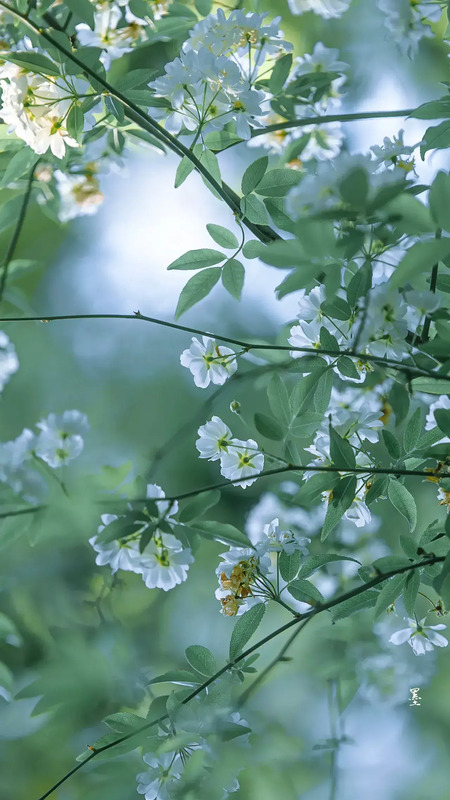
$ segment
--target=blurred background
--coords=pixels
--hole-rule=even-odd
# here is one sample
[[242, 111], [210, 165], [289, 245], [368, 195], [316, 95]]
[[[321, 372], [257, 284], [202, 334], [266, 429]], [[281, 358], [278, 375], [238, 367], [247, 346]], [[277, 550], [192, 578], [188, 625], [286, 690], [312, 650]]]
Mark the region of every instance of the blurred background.
[[[136, 321], [90, 320], [5, 325], [21, 364], [1, 396], [0, 441], [11, 439], [49, 413], [75, 408], [88, 415], [91, 427], [82, 455], [67, 472], [68, 498], [55, 483], [50, 490], [51, 509], [36, 515], [0, 521], [1, 562], [0, 610], [14, 622], [15, 630], [0, 616], [0, 659], [12, 671], [12, 683], [0, 699], [0, 795], [3, 800], [34, 800], [73, 765], [76, 755], [107, 730], [99, 720], [121, 709], [145, 715], [151, 698], [147, 679], [183, 664], [184, 648], [193, 643], [210, 647], [220, 664], [226, 659], [233, 622], [218, 613], [215, 569], [224, 545], [202, 542], [187, 582], [168, 593], [146, 589], [139, 576], [123, 572], [113, 584], [108, 567], [98, 568], [88, 539], [96, 533], [100, 514], [111, 510], [94, 504], [93, 495], [113, 488], [102, 466], [130, 465], [124, 482], [146, 475], [172, 495], [218, 480], [217, 465], [199, 461], [195, 449], [196, 429], [214, 411], [230, 423], [238, 436], [247, 435], [227, 410], [232, 399], [241, 401], [243, 417], [250, 421], [255, 409], [265, 411], [265, 377], [230, 382], [220, 391], [212, 407], [205, 404], [215, 389], [197, 390], [188, 371], [180, 368], [179, 355], [190, 344], [190, 335]], [[382, 621], [373, 634], [370, 610], [334, 626], [322, 615], [295, 641], [289, 662], [281, 664], [242, 712], [254, 730], [251, 750], [231, 744], [224, 756], [242, 767], [236, 799], [272, 800], [277, 794], [291, 800], [329, 800], [331, 753], [314, 747], [333, 736], [334, 695], [338, 686], [345, 706], [340, 729], [349, 739], [337, 755], [339, 800], [449, 800], [450, 682], [446, 650], [416, 658], [409, 647], [393, 648], [387, 640], [399, 622]], [[171, 319], [187, 273], [166, 270], [167, 264], [190, 248], [209, 246], [206, 222], [233, 226], [232, 216], [193, 173], [179, 190], [172, 189], [177, 160], [143, 147], [129, 151], [122, 170], [102, 177], [103, 203], [96, 216], [62, 226], [50, 222], [38, 206], [30, 211], [16, 257], [36, 259], [37, 266], [12, 280], [2, 310], [11, 314], [134, 313]], [[284, 0], [260, 4], [272, 14], [282, 14], [285, 37], [294, 43], [296, 56], [311, 51], [317, 41], [340, 50], [340, 59], [351, 65], [343, 111], [411, 108], [442, 94], [439, 82], [448, 79], [446, 52], [438, 41], [423, 39], [413, 62], [399, 53], [373, 1], [359, 0], [342, 19], [326, 22], [311, 14], [293, 18]], [[297, 314], [295, 293], [278, 303], [273, 297], [281, 272], [254, 260], [246, 262], [246, 281], [240, 305], [217, 286], [209, 297], [182, 318], [181, 323], [237, 337], [273, 337]], [[135, 775], [143, 768], [138, 750], [93, 763], [58, 790], [58, 800], [130, 800], [136, 797]], [[421, 140], [426, 123], [387, 119], [345, 125], [348, 150], [362, 153], [403, 127], [408, 146]], [[276, 491], [280, 481], [264, 479], [245, 490], [224, 491], [219, 514], [243, 530], [248, 513], [266, 492]], [[219, 156], [223, 176], [236, 190], [245, 165], [264, 152], [241, 145]], [[402, 518], [384, 518], [381, 504], [379, 534], [387, 547], [374, 555], [368, 533], [368, 561], [395, 549]], [[415, 484], [423, 527], [437, 516], [434, 487]], [[445, 154], [435, 152], [415, 167], [424, 183], [444, 164]], [[285, 622], [285, 612], [269, 608], [260, 635]], [[261, 666], [273, 658], [283, 641], [274, 641], [261, 652]], [[409, 707], [410, 687], [421, 687], [421, 707]], [[341, 539], [351, 555], [351, 535], [340, 531]], [[3, 253], [12, 231], [2, 232], [0, 246]], [[159, 44], [170, 61], [175, 55], [170, 45]], [[255, 368], [249, 360], [241, 372]]]

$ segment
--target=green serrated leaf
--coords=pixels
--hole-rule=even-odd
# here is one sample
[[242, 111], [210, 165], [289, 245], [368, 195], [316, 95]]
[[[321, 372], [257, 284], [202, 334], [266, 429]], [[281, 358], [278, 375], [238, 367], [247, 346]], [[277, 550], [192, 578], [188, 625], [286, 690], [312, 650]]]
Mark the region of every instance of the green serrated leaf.
[[323, 566], [329, 563], [339, 561], [352, 561], [358, 564], [361, 563], [353, 558], [347, 556], [329, 553], [320, 555], [311, 556], [306, 559], [300, 570], [298, 577], [303, 578], [309, 577], [311, 575]]
[[355, 475], [350, 475], [342, 478], [337, 482], [333, 489], [332, 501], [328, 503], [328, 507], [321, 534], [321, 541], [324, 541], [337, 525], [346, 511], [352, 504], [355, 498], [357, 481]]
[[185, 652], [186, 658], [191, 667], [203, 676], [208, 677], [212, 676], [217, 670], [215, 658], [209, 649], [200, 645], [192, 645], [187, 648]]
[[249, 194], [242, 198], [240, 202], [240, 209], [245, 218], [246, 218], [251, 222], [255, 224], [267, 224], [269, 220], [266, 208], [263, 202], [253, 194]]
[[332, 427], [330, 422], [329, 428], [330, 442], [330, 453], [333, 464], [340, 468], [355, 468], [356, 465], [355, 454], [352, 447], [348, 441], [340, 436]]
[[422, 418], [421, 409], [417, 408], [407, 423], [404, 434], [404, 448], [407, 453], [413, 451], [419, 439], [422, 428]]
[[187, 283], [183, 289], [180, 295], [175, 313], [175, 319], [177, 319], [184, 313], [198, 302], [208, 295], [220, 278], [222, 269], [214, 267], [212, 268], [203, 270], [194, 275]]
[[195, 686], [202, 683], [201, 677], [187, 670], [171, 670], [148, 681], [148, 685], [153, 685], [161, 683], [172, 683], [177, 685], [190, 686]]
[[109, 715], [102, 721], [107, 724], [111, 729], [121, 734], [126, 734], [138, 729], [140, 727], [145, 724], [145, 719], [133, 713], [127, 712], [120, 712]]
[[414, 618], [415, 612], [415, 604], [420, 584], [420, 574], [418, 569], [408, 573], [403, 591], [403, 600], [407, 613], [410, 618]]
[[246, 644], [253, 635], [262, 621], [265, 611], [265, 605], [261, 602], [252, 607], [241, 616], [237, 620], [232, 633], [229, 650], [229, 660], [234, 661], [242, 652]]
[[55, 76], [60, 77], [60, 71], [57, 65], [48, 58], [42, 54], [33, 52], [17, 52], [13, 53], [9, 52], [3, 54], [3, 58], [16, 64], [23, 69], [32, 72], [46, 76]]
[[301, 554], [299, 550], [297, 550], [288, 555], [285, 551], [280, 551], [278, 558], [278, 567], [282, 578], [288, 583], [294, 580], [298, 573], [301, 561]]
[[228, 523], [224, 523], [210, 520], [211, 521], [196, 521], [194, 530], [207, 538], [215, 540], [232, 546], [245, 547], [252, 546], [245, 534], [240, 531], [232, 525]]
[[266, 172], [256, 189], [257, 194], [267, 197], [283, 197], [291, 188], [299, 183], [301, 179], [301, 175], [296, 171], [287, 168], [283, 169], [276, 168]]
[[375, 605], [377, 601], [379, 593], [378, 591], [369, 589], [363, 593], [337, 604], [331, 612], [333, 622], [343, 619], [355, 613]]
[[190, 159], [184, 156], [179, 163], [176, 172], [174, 184], [174, 187], [177, 188], [184, 182], [189, 175], [195, 168], [195, 166]]
[[276, 373], [272, 377], [267, 389], [267, 395], [271, 411], [276, 419], [278, 419], [283, 423], [289, 424], [291, 417], [291, 410], [288, 392], [286, 387], [281, 377]]
[[323, 597], [319, 590], [314, 585], [308, 581], [303, 579], [297, 579], [287, 587], [287, 591], [298, 601], [307, 603], [313, 606], [325, 602]]
[[397, 289], [423, 273], [428, 273], [432, 266], [447, 255], [450, 251], [450, 237], [417, 242], [408, 250], [406, 254], [400, 262], [390, 280], [390, 285], [392, 289]]
[[417, 512], [415, 500], [407, 488], [396, 479], [391, 479], [388, 488], [388, 497], [392, 504], [399, 512], [403, 516], [407, 519], [411, 532], [415, 528], [417, 521]]
[[383, 429], [382, 431], [382, 435], [384, 443], [389, 454], [394, 460], [398, 460], [401, 455], [401, 449], [398, 441], [396, 437], [389, 430]]

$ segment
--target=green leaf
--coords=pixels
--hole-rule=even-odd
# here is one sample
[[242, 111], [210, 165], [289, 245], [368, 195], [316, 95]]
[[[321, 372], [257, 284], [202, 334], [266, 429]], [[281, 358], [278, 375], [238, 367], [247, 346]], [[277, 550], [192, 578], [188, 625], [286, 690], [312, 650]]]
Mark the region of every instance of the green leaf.
[[329, 332], [325, 326], [322, 326], [320, 330], [320, 343], [321, 349], [326, 350], [330, 350], [334, 352], [339, 352], [340, 349], [336, 337]]
[[261, 246], [261, 242], [258, 240], [250, 240], [245, 243], [243, 247], [242, 252], [245, 258], [250, 259], [258, 258], [260, 252]]
[[89, 0], [65, 0], [65, 5], [82, 21], [87, 23], [92, 30], [95, 28], [94, 13], [95, 8]]
[[387, 399], [394, 412], [397, 426], [406, 418], [409, 410], [410, 401], [408, 392], [405, 387], [396, 382], [390, 391], [389, 391]]
[[450, 232], [450, 174], [439, 171], [431, 187], [428, 199], [430, 210], [437, 227]]
[[355, 306], [359, 298], [366, 296], [372, 285], [372, 267], [370, 261], [366, 261], [358, 271], [354, 274], [349, 283], [347, 289], [347, 298], [351, 307]]
[[214, 224], [207, 224], [206, 227], [213, 240], [220, 246], [225, 248], [234, 249], [238, 248], [239, 244], [236, 235], [223, 226]]
[[84, 115], [82, 109], [75, 102], [72, 107], [67, 117], [66, 125], [69, 135], [72, 136], [75, 140], [80, 141], [83, 132], [84, 122]]
[[187, 670], [171, 670], [150, 680], [147, 685], [153, 685], [161, 683], [171, 683], [186, 686], [195, 686], [203, 682], [200, 677]]
[[246, 644], [253, 635], [262, 621], [265, 611], [265, 605], [261, 602], [252, 607], [241, 616], [237, 620], [232, 633], [229, 650], [229, 660], [234, 661], [242, 652]]
[[391, 479], [389, 483], [388, 492], [388, 497], [392, 504], [408, 522], [411, 532], [415, 528], [417, 520], [417, 512], [415, 500], [407, 488], [396, 479]]
[[167, 268], [169, 270], [175, 269], [190, 270], [202, 269], [213, 265], [225, 260], [226, 256], [222, 253], [216, 250], [207, 248], [202, 248], [188, 251], [170, 264]]
[[243, 215], [251, 222], [255, 224], [267, 224], [269, 221], [266, 208], [261, 200], [253, 194], [249, 194], [240, 200], [240, 209]]
[[57, 65], [48, 58], [40, 53], [28, 52], [21, 52], [19, 53], [9, 53], [3, 54], [3, 58], [16, 64], [22, 68], [22, 69], [46, 76], [56, 76], [60, 77], [60, 71]]
[[309, 577], [311, 575], [323, 566], [328, 563], [339, 561], [352, 561], [360, 565], [360, 562], [351, 557], [330, 553], [319, 555], [311, 556], [306, 559], [300, 570], [298, 577], [303, 578]]
[[413, 451], [419, 439], [422, 428], [422, 419], [421, 409], [418, 407], [407, 423], [404, 434], [404, 448], [407, 453]]
[[362, 593], [346, 600], [341, 603], [337, 604], [331, 612], [332, 618], [332, 623], [347, 617], [355, 613], [375, 605], [377, 601], [379, 593], [378, 591], [370, 589]]
[[287, 590], [297, 601], [308, 603], [313, 606], [325, 602], [323, 597], [319, 590], [314, 585], [308, 581], [303, 579], [296, 580], [288, 586]]
[[206, 511], [213, 507], [219, 502], [221, 495], [219, 490], [215, 489], [200, 494], [191, 499], [183, 508], [179, 514], [179, 521], [183, 523], [187, 523], [202, 516]]
[[349, 172], [339, 183], [339, 188], [342, 199], [347, 203], [358, 210], [365, 206], [369, 188], [369, 182], [368, 175], [365, 169], [357, 167]]
[[410, 114], [410, 117], [418, 119], [443, 119], [450, 116], [450, 99], [447, 95], [441, 98], [421, 105]]
[[22, 177], [24, 173], [30, 170], [32, 166], [37, 160], [37, 156], [31, 148], [27, 147], [22, 147], [18, 152], [13, 155], [8, 164], [5, 171], [1, 182], [1, 186], [6, 186], [11, 183]]
[[389, 478], [386, 476], [377, 476], [370, 484], [365, 499], [366, 504], [369, 505], [374, 502], [382, 496], [386, 497], [388, 488]]
[[287, 389], [281, 377], [277, 373], [273, 375], [267, 389], [267, 395], [271, 411], [276, 418], [281, 420], [281, 422], [289, 424], [291, 417], [291, 408]]
[[450, 394], [450, 379], [432, 379], [425, 377], [419, 377], [413, 379], [411, 383], [413, 390], [419, 392], [436, 395], [446, 394]]
[[402, 592], [406, 577], [404, 574], [400, 574], [388, 579], [379, 593], [375, 607], [375, 619], [379, 618], [387, 608], [389, 606], [397, 599]]
[[104, 100], [105, 106], [108, 112], [112, 114], [121, 124], [125, 121], [124, 107], [121, 101], [114, 97], [110, 95], [105, 95]]
[[267, 171], [256, 189], [258, 195], [273, 197], [280, 197], [285, 195], [291, 188], [299, 183], [301, 179], [301, 175], [297, 171], [286, 168], [282, 169], [277, 168]]
[[210, 520], [208, 521], [196, 521], [195, 526], [196, 531], [207, 538], [215, 540], [232, 546], [245, 547], [250, 547], [251, 545], [246, 535], [229, 523], [225, 523]]
[[450, 410], [444, 409], [437, 409], [434, 413], [435, 419], [439, 428], [446, 436], [450, 436]]
[[292, 54], [287, 54], [276, 60], [272, 73], [269, 80], [269, 90], [273, 95], [277, 95], [283, 87], [289, 75], [292, 64]]
[[408, 616], [414, 619], [415, 609], [415, 604], [420, 584], [420, 573], [418, 568], [407, 575], [405, 585], [403, 591], [403, 600]]
[[[207, 169], [210, 174], [220, 186], [222, 182], [219, 164], [217, 157], [210, 149], [206, 149], [202, 151], [199, 159], [202, 165]], [[217, 196], [218, 196], [214, 189], [213, 190], [208, 180], [202, 176], [202, 179], [207, 187]]]
[[399, 443], [397, 439], [389, 430], [383, 429], [382, 432], [382, 436], [387, 450], [389, 454], [393, 459], [398, 460], [401, 454], [401, 449]]
[[175, 313], [175, 319], [177, 319], [184, 313], [194, 305], [208, 295], [219, 279], [221, 275], [221, 268], [214, 268], [202, 270], [191, 278], [184, 287], [180, 295]]
[[211, 13], [212, 7], [212, 0], [195, 0], [195, 7], [198, 12], [201, 16], [206, 16]]
[[145, 724], [146, 719], [130, 712], [119, 712], [110, 715], [103, 720], [110, 728], [120, 734], [126, 734], [138, 729], [140, 727]]
[[301, 554], [299, 550], [294, 551], [294, 552], [288, 555], [283, 549], [278, 556], [278, 565], [281, 576], [287, 583], [291, 582], [297, 575], [300, 567], [301, 559]]
[[425, 133], [424, 137], [420, 146], [420, 152], [422, 160], [427, 152], [432, 149], [447, 149], [450, 145], [450, 120], [446, 120], [438, 125], [428, 128]]
[[390, 281], [391, 288], [399, 288], [419, 275], [429, 271], [433, 265], [446, 256], [450, 251], [450, 237], [418, 242], [411, 247], [398, 265]]
[[195, 168], [195, 166], [190, 159], [184, 156], [179, 163], [176, 172], [174, 184], [174, 187], [177, 188], [184, 182], [189, 175]]
[[351, 506], [355, 498], [357, 481], [355, 475], [350, 475], [339, 479], [338, 483], [334, 486], [332, 500], [328, 503], [328, 507], [321, 534], [321, 541], [324, 541], [339, 522], [347, 509]]
[[355, 468], [356, 464], [354, 451], [348, 440], [341, 437], [332, 427], [330, 422], [329, 428], [330, 442], [330, 453], [333, 464], [338, 467], [349, 468]]
[[337, 364], [338, 369], [341, 375], [345, 377], [356, 379], [361, 378], [351, 358], [343, 356], [338, 359]]
[[254, 416], [254, 423], [259, 433], [260, 433], [265, 437], [271, 440], [278, 441], [284, 439], [285, 432], [282, 426], [277, 421], [277, 420], [264, 414], [257, 412]]
[[398, 570], [410, 564], [409, 559], [403, 556], [391, 555], [379, 558], [373, 562], [373, 567], [380, 573], [384, 574]]
[[192, 645], [187, 648], [185, 652], [186, 658], [192, 668], [205, 677], [211, 677], [217, 670], [216, 662], [213, 655], [208, 648], [200, 645]]
[[321, 368], [315, 370], [301, 380], [294, 389], [291, 397], [293, 412], [295, 416], [299, 415], [302, 411], [310, 409], [313, 405], [313, 398], [316, 391], [319, 380], [322, 378], [327, 370], [327, 368]]
[[231, 146], [243, 141], [237, 134], [229, 131], [224, 130], [222, 131], [215, 131], [207, 134], [204, 141], [207, 147], [212, 151], [218, 152], [226, 149]]
[[224, 265], [222, 269], [222, 283], [224, 287], [235, 299], [240, 300], [245, 278], [245, 270], [241, 262], [234, 258], [228, 260]]
[[243, 195], [248, 195], [256, 188], [262, 179], [267, 169], [268, 163], [268, 156], [264, 156], [254, 161], [245, 171], [241, 183], [241, 188]]

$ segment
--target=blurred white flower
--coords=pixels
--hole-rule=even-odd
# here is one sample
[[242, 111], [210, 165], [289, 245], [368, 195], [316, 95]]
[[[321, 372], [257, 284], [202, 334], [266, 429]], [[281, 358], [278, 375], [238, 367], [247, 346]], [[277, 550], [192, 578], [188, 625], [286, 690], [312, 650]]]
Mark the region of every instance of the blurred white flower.
[[53, 468], [59, 467], [74, 459], [81, 453], [84, 444], [82, 435], [90, 428], [86, 415], [76, 410], [65, 411], [62, 415], [51, 414], [45, 419], [36, 424], [41, 432], [38, 436], [35, 447], [35, 454]]
[[446, 628], [445, 624], [440, 624], [433, 626], [425, 626], [425, 617], [418, 623], [416, 620], [408, 619], [409, 628], [403, 629], [392, 634], [389, 640], [392, 644], [397, 645], [407, 642], [412, 648], [415, 655], [420, 655], [433, 650], [433, 646], [444, 647], [448, 645], [447, 639], [443, 636], [434, 632]]
[[174, 535], [156, 531], [141, 555], [137, 571], [141, 576], [147, 588], [160, 588], [167, 591], [186, 580], [190, 564], [194, 561], [190, 548], [184, 548], [181, 542]]
[[198, 429], [199, 438], [196, 442], [196, 447], [200, 454], [199, 458], [206, 458], [212, 461], [220, 459], [224, 453], [227, 453], [230, 445], [235, 441], [231, 432], [227, 425], [217, 416], [213, 416], [210, 420]]
[[57, 169], [54, 174], [55, 176], [60, 202], [58, 217], [61, 222], [66, 222], [77, 217], [87, 215], [92, 215], [96, 213], [100, 204], [103, 202], [103, 195], [100, 190], [98, 180], [94, 175], [76, 174], [66, 174]]
[[137, 787], [137, 792], [145, 797], [145, 800], [170, 800], [172, 791], [181, 776], [183, 769], [182, 761], [178, 754], [170, 753], [164, 753], [156, 755], [149, 753], [143, 756], [143, 760], [149, 769], [137, 775], [138, 786]]
[[18, 370], [19, 362], [14, 345], [10, 342], [9, 337], [2, 331], [0, 331], [0, 393], [12, 375]]
[[231, 445], [221, 456], [221, 474], [229, 480], [236, 481], [240, 478], [246, 479], [236, 484], [242, 488], [252, 485], [256, 479], [254, 476], [258, 475], [264, 468], [264, 455], [259, 451], [257, 442], [252, 439], [243, 440], [234, 439]]
[[321, 16], [326, 19], [340, 17], [350, 6], [351, 0], [288, 0], [289, 9], [293, 15], [300, 15], [309, 11]]

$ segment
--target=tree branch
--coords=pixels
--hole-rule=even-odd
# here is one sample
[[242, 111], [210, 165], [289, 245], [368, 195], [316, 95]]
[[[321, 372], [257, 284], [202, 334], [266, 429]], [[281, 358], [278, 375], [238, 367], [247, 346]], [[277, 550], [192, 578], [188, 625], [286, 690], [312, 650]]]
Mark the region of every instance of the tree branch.
[[89, 319], [116, 319], [139, 320], [153, 324], [199, 335], [211, 337], [219, 341], [238, 346], [248, 352], [254, 350], [290, 352], [298, 352], [316, 356], [329, 356], [333, 357], [348, 356], [357, 360], [376, 364], [405, 373], [410, 377], [422, 376], [442, 380], [444, 376], [433, 371], [398, 362], [392, 359], [370, 355], [365, 353], [355, 353], [350, 350], [341, 350], [337, 351], [326, 349], [320, 349], [287, 345], [279, 345], [259, 343], [253, 343], [190, 327], [143, 315], [139, 311], [132, 314], [72, 314], [66, 315], [7, 317], [0, 318], [0, 323], [37, 321], [47, 323], [54, 321]]
[[[233, 660], [229, 662], [194, 690], [183, 700], [182, 704], [188, 703], [224, 674], [245, 659], [254, 652], [281, 634], [302, 622], [307, 621], [321, 613], [374, 587], [391, 577], [423, 567], [445, 561], [445, 556], [433, 556], [420, 562], [411, 564], [396, 570], [389, 571], [358, 587], [345, 593], [339, 597], [317, 606], [305, 613], [296, 615], [293, 619], [269, 634], [247, 649]], [[101, 753], [111, 749], [139, 735], [169, 719], [169, 714], [164, 714], [156, 719], [146, 723], [139, 728], [114, 740], [108, 744], [93, 750], [91, 755], [74, 767], [37, 799], [45, 800], [74, 774]]]
[[15, 251], [22, 229], [24, 223], [29, 202], [31, 195], [34, 173], [39, 160], [38, 158], [33, 165], [29, 174], [24, 195], [15, 228], [2, 265], [2, 273], [0, 283], [0, 304], [6, 287], [9, 265], [13, 258]]

